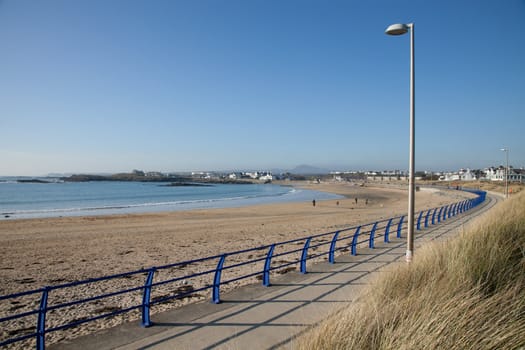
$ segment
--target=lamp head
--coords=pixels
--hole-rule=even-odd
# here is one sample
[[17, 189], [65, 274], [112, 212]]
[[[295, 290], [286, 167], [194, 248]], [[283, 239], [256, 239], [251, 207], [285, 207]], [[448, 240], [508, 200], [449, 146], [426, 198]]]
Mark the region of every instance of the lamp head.
[[409, 26], [406, 24], [391, 24], [385, 31], [385, 33], [389, 35], [400, 35], [404, 34], [408, 32]]

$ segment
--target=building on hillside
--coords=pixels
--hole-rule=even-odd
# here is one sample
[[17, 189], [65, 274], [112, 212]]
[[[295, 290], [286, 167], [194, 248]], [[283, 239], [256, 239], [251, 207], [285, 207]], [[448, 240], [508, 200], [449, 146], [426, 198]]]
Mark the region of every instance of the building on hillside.
[[258, 180], [266, 182], [271, 182], [274, 178], [271, 172], [265, 171], [267, 172], [261, 171], [253, 171], [255, 172], [250, 172], [234, 173], [230, 174], [229, 177], [231, 179], [247, 179]]
[[271, 172], [261, 172], [259, 178], [260, 181], [269, 182], [271, 182], [273, 180], [273, 176]]
[[248, 177], [246, 178], [257, 179], [259, 177], [259, 173], [256, 171], [254, 172], [245, 172], [242, 174], [244, 178]]

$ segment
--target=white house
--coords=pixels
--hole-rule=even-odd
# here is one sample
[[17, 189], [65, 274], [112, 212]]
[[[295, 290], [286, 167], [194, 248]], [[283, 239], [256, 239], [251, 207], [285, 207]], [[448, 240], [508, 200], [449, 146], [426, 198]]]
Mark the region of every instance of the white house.
[[[506, 168], [502, 166], [497, 168], [491, 167], [484, 169], [485, 175], [485, 179], [492, 181], [505, 181], [505, 176]], [[522, 183], [525, 182], [525, 169], [515, 169], [509, 166], [508, 182], [518, 182]]]
[[474, 181], [476, 180], [476, 176], [468, 168], [466, 169], [461, 169], [457, 172], [450, 173], [446, 173], [440, 176], [440, 181]]
[[209, 179], [211, 178], [211, 174], [207, 172], [193, 172], [191, 173], [192, 177], [195, 177], [203, 179]]
[[260, 177], [259, 175], [259, 180], [266, 182], [274, 180], [273, 179], [273, 175], [269, 172], [264, 172], [266, 173], [261, 173]]
[[253, 179], [257, 179], [259, 176], [258, 172], [256, 171], [254, 172], [247, 172], [243, 173], [243, 175]]
[[505, 168], [503, 167], [496, 168], [492, 167], [491, 167], [484, 169], [485, 177], [486, 180], [495, 181], [503, 181], [504, 179]]
[[518, 169], [510, 168], [509, 175], [509, 181], [512, 182], [517, 182], [524, 183], [525, 181], [525, 169]]

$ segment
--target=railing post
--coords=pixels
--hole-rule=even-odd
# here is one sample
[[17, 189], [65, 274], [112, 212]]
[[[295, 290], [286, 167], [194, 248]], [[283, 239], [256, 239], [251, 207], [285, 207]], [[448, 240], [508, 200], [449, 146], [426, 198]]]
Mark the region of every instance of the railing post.
[[142, 327], [149, 327], [152, 325], [150, 317], [150, 309], [151, 291], [154, 275], [156, 270], [155, 266], [149, 270], [144, 287], [143, 298], [141, 310], [142, 311], [141, 324]]
[[369, 243], [369, 247], [370, 249], [374, 249], [375, 246], [374, 245], [375, 234], [378, 223], [377, 221], [373, 226], [371, 231], [370, 234]]
[[418, 217], [417, 222], [417, 226], [416, 226], [418, 231], [421, 230], [421, 220], [423, 215], [423, 211], [421, 211]]
[[398, 224], [397, 231], [397, 238], [401, 238], [401, 234], [403, 223], [405, 216], [402, 216]]
[[266, 258], [264, 266], [263, 277], [263, 286], [267, 286], [266, 287], [270, 286], [270, 275], [271, 261], [275, 247], [275, 244], [272, 244], [269, 249]]
[[429, 209], [427, 212], [427, 213], [425, 217], [424, 227], [427, 228], [428, 226], [429, 216], [432, 209]]
[[389, 239], [390, 227], [393, 220], [393, 218], [390, 218], [388, 222], [385, 229], [384, 237], [384, 241], [385, 243], [389, 243], [390, 241]]
[[435, 225], [435, 219], [437, 211], [438, 208], [435, 208], [432, 216], [431, 224], [434, 225]]
[[300, 264], [300, 271], [302, 274], [306, 274], [307, 273], [306, 264], [308, 250], [312, 237], [309, 237], [306, 241], [302, 252]]
[[47, 309], [48, 297], [48, 293], [51, 287], [45, 287], [41, 297], [37, 322], [37, 327], [36, 350], [45, 350], [45, 331], [46, 325], [45, 325]]
[[444, 207], [441, 207], [438, 214], [437, 219], [438, 219], [438, 223], [442, 222], [441, 221], [442, 212]]
[[220, 285], [221, 275], [224, 263], [226, 257], [226, 253], [220, 257], [215, 273], [212, 292], [212, 302], [216, 304], [220, 303]]
[[442, 217], [442, 221], [446, 221], [447, 217], [447, 213], [448, 205], [444, 207], [443, 215]]
[[351, 255], [357, 255], [357, 242], [361, 227], [360, 225], [356, 230], [353, 237], [351, 247]]
[[334, 264], [335, 262], [335, 250], [338, 237], [340, 231], [336, 231], [333, 237], [331, 242], [330, 247], [329, 253], [328, 260], [330, 264]]

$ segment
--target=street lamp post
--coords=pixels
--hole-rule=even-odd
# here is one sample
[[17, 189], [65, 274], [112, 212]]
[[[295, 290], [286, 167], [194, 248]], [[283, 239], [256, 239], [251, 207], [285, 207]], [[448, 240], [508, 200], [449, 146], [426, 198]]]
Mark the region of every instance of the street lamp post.
[[414, 23], [410, 23], [406, 24], [392, 24], [386, 29], [385, 33], [389, 35], [402, 35], [406, 33], [410, 30], [410, 140], [409, 163], [409, 187], [408, 210], [408, 228], [407, 241], [406, 260], [408, 264], [412, 261], [414, 248], [414, 213], [415, 191], [415, 182], [414, 184], [415, 168], [415, 71], [414, 66], [415, 62], [414, 41]]
[[503, 148], [499, 150], [506, 152], [506, 160], [505, 179], [505, 198], [508, 198], [509, 193], [508, 188], [508, 184], [509, 166], [509, 148]]

